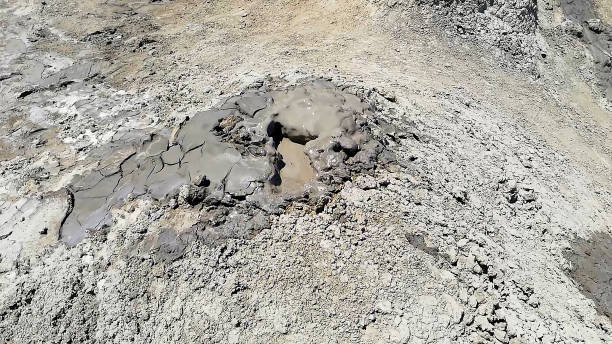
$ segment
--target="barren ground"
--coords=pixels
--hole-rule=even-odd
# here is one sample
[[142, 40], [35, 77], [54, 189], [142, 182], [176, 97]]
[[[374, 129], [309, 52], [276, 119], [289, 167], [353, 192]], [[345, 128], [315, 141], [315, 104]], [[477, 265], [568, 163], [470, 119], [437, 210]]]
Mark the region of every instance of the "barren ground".
[[[610, 103], [610, 2], [588, 3], [589, 12], [570, 12], [579, 1], [457, 2], [348, 0], [344, 1], [28, 1], [0, 1], [0, 342], [106, 342], [455, 343], [607, 343], [612, 341], [612, 119]], [[354, 94], [371, 107], [359, 127], [384, 148], [373, 166], [352, 164], [354, 153], [339, 144], [328, 149], [347, 161], [318, 176], [326, 197], [286, 197], [281, 206], [262, 206], [258, 197], [268, 198], [269, 186], [263, 181], [248, 195], [224, 194], [193, 203], [193, 190], [214, 196], [213, 186], [193, 185], [159, 199], [131, 196], [111, 208], [109, 225], [82, 231], [82, 240], [67, 242], [61, 228], [76, 203], [71, 193], [79, 178], [101, 170], [129, 138], [156, 134], [171, 138], [204, 111], [227, 104], [229, 96], [290, 89], [321, 78], [346, 94]], [[317, 164], [315, 157], [298, 155], [296, 162]], [[312, 180], [312, 170], [299, 177]]]

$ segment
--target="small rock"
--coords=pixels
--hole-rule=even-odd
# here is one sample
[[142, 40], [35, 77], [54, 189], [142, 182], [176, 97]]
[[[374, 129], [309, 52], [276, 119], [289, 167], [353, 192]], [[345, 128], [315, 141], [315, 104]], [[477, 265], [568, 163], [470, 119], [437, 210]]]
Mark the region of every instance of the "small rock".
[[186, 184], [179, 187], [178, 204], [185, 204], [194, 205], [200, 202], [206, 197], [205, 188], [199, 187], [195, 185]]
[[377, 92], [383, 97], [387, 100], [391, 102], [396, 102], [397, 98], [394, 92], [393, 91], [382, 87], [377, 87], [379, 88], [375, 88], [376, 93]]
[[542, 337], [541, 342], [544, 344], [553, 344], [555, 340], [555, 339], [554, 335], [550, 334], [546, 334]]
[[219, 123], [219, 127], [224, 133], [228, 133], [229, 132], [234, 128], [236, 124], [243, 120], [241, 119], [243, 118], [233, 115], [221, 119]]
[[520, 196], [522, 197], [523, 201], [527, 203], [535, 201], [537, 198], [535, 194], [534, 190], [530, 189], [524, 189], [520, 191]]
[[477, 328], [479, 328], [484, 331], [491, 333], [493, 333], [494, 329], [494, 328], [485, 316], [480, 315], [476, 315], [474, 319], [474, 322]]
[[366, 176], [361, 176], [357, 177], [355, 182], [356, 186], [357, 186], [363, 190], [377, 189], [377, 182], [375, 178], [370, 176], [364, 175]]
[[514, 192], [517, 191], [517, 187], [518, 183], [513, 179], [509, 180], [508, 181], [508, 188], [510, 192]]
[[195, 177], [194, 178], [192, 181], [195, 186], [204, 187], [209, 185], [210, 184], [210, 180], [204, 175], [199, 175]]
[[390, 301], [386, 300], [382, 300], [376, 304], [376, 311], [383, 314], [388, 314], [392, 312], [392, 305]]
[[468, 300], [468, 303], [470, 307], [475, 308], [478, 306], [478, 302], [475, 296], [476, 295], [471, 295]]
[[592, 31], [599, 34], [600, 32], [601, 34], [604, 30], [604, 28], [600, 19], [590, 19], [586, 21], [588, 28]]
[[458, 255], [457, 250], [453, 247], [451, 247], [446, 250], [446, 257], [449, 262], [450, 263], [454, 265], [456, 264], [458, 259]]
[[494, 335], [496, 339], [502, 342], [507, 342], [505, 341], [506, 333], [506, 332], [502, 330], [496, 329], [494, 331]]
[[565, 33], [572, 35], [579, 38], [583, 36], [583, 31], [582, 26], [569, 20], [565, 20], [561, 25]]
[[451, 193], [452, 195], [459, 203], [464, 204], [467, 202], [468, 196], [467, 191], [463, 188], [455, 185], [452, 190]]
[[528, 303], [531, 307], [536, 308], [540, 305], [540, 303], [537, 297], [533, 294], [529, 297], [528, 302]]

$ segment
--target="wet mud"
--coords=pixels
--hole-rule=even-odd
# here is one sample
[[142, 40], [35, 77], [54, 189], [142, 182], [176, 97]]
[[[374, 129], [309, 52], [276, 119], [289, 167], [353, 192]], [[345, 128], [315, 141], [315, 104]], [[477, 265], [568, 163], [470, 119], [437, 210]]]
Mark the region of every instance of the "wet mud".
[[281, 188], [283, 192], [299, 192], [303, 190], [305, 186], [313, 181], [316, 177], [316, 173], [310, 164], [310, 161], [305, 152], [305, 146], [294, 142], [287, 138], [283, 138], [277, 148], [277, 150], [282, 156], [283, 165], [280, 171], [280, 177], [282, 181]]
[[[358, 97], [347, 93], [324, 81], [314, 81], [300, 86], [279, 90], [250, 90], [239, 96], [230, 98], [218, 108], [198, 113], [169, 134], [169, 130], [150, 135], [129, 133], [117, 138], [108, 146], [91, 155], [100, 163], [91, 173], [76, 176], [69, 187], [73, 207], [62, 226], [61, 239], [69, 245], [76, 245], [91, 231], [100, 230], [112, 223], [111, 209], [138, 198], [144, 197], [170, 204], [201, 207], [205, 205], [223, 209], [213, 222], [199, 226], [200, 236], [217, 238], [227, 236], [250, 237], [252, 230], [262, 230], [262, 217], [284, 207], [293, 199], [317, 200], [325, 197], [338, 185], [355, 174], [375, 167], [379, 156], [384, 150], [384, 145], [373, 137], [368, 126], [368, 118], [375, 116], [371, 108]], [[225, 229], [210, 229], [223, 225]]]
[[593, 300], [598, 311], [603, 314], [612, 319], [612, 235], [602, 232], [595, 234], [588, 239], [578, 239], [572, 243], [572, 247], [564, 252], [564, 256], [571, 262], [571, 268], [568, 274], [579, 286], [585, 296]]

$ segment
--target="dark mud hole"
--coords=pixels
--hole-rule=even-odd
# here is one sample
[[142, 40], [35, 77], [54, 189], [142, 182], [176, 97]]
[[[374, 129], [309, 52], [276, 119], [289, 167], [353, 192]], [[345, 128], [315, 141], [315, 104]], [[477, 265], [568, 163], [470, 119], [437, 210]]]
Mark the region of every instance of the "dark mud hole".
[[593, 235], [588, 240], [578, 239], [572, 243], [572, 247], [564, 252], [564, 256], [571, 262], [571, 268], [568, 275], [578, 284], [584, 295], [594, 301], [598, 312], [612, 319], [612, 235], [607, 233], [600, 232]]
[[90, 231], [98, 231], [112, 224], [111, 209], [138, 198], [150, 198], [169, 207], [184, 206], [201, 208], [202, 220], [192, 231], [177, 236], [165, 232], [156, 246], [168, 251], [170, 257], [176, 257], [190, 239], [201, 238], [211, 241], [229, 237], [249, 238], [268, 226], [268, 215], [281, 213], [288, 205], [297, 200], [320, 208], [342, 183], [356, 174], [372, 172], [377, 165], [384, 165], [394, 160], [391, 153], [372, 131], [377, 127], [373, 108], [358, 97], [337, 88], [329, 82], [317, 80], [294, 87], [276, 90], [262, 88], [245, 91], [242, 95], [229, 98], [220, 107], [198, 113], [174, 129], [146, 135], [136, 132], [127, 132], [92, 155], [92, 159], [99, 161], [97, 168], [87, 174], [76, 177], [68, 188], [72, 199], [72, 207], [61, 228], [60, 238], [69, 245], [78, 244]]

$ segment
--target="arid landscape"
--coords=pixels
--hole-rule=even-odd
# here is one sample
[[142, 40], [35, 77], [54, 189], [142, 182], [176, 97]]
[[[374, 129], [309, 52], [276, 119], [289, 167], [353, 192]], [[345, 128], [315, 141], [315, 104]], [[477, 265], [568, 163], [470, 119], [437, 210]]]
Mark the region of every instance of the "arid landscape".
[[98, 1], [94, 0], [0, 0], [0, 343], [611, 343], [612, 339], [612, 6], [611, 0], [207, 0]]

